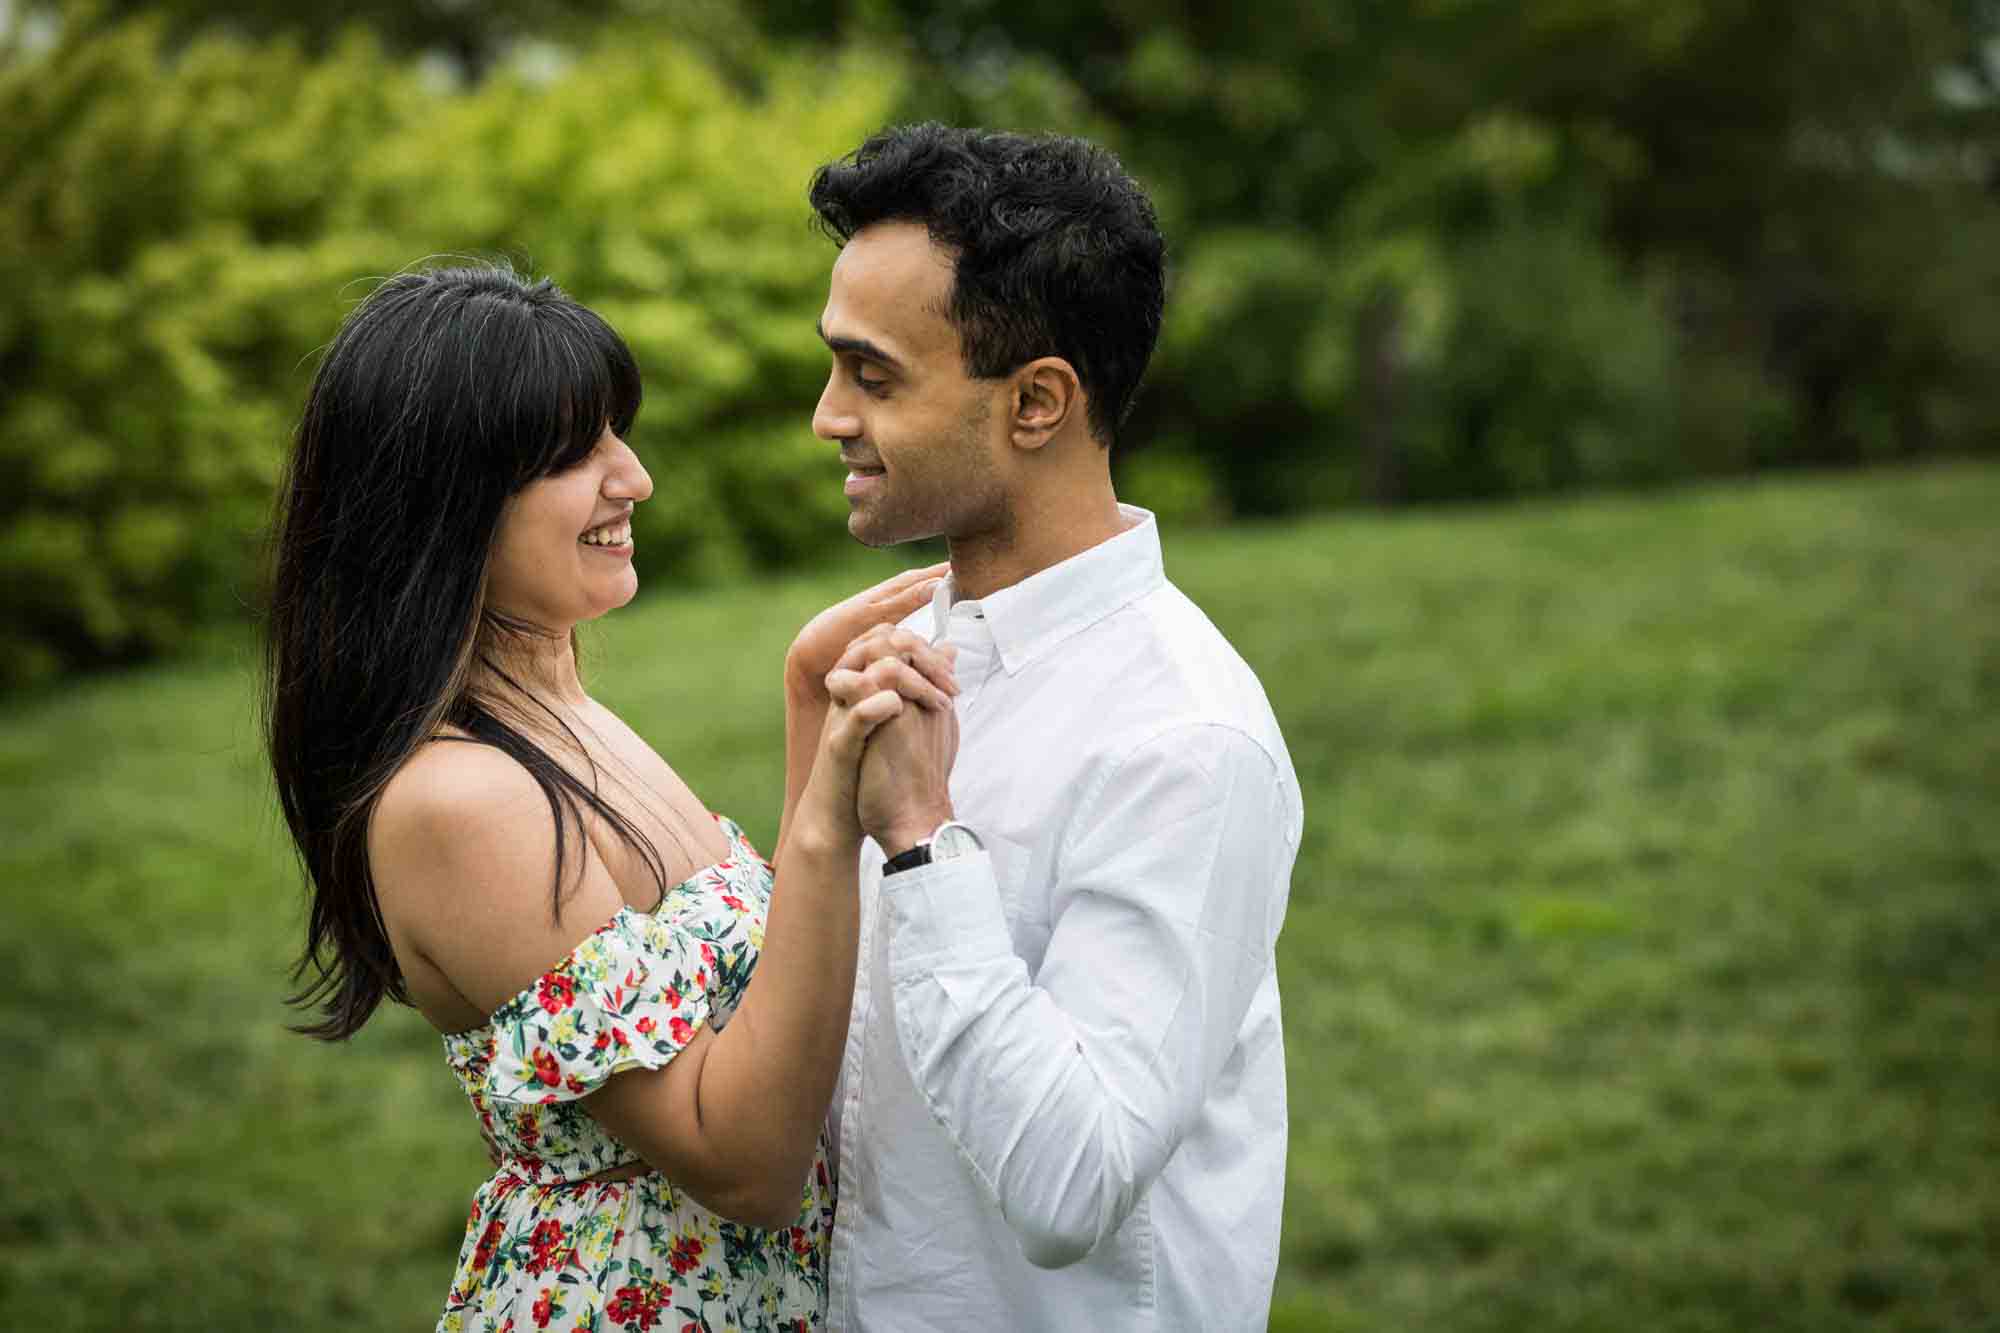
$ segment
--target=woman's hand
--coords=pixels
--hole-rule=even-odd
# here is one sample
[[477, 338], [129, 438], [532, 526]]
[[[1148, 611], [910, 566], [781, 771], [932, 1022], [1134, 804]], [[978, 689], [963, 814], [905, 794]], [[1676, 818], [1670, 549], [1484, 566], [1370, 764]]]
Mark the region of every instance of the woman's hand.
[[863, 755], [870, 735], [905, 711], [921, 711], [921, 706], [911, 704], [893, 687], [877, 688], [871, 678], [857, 677], [857, 686], [829, 704], [811, 776], [799, 803], [800, 823], [816, 830], [828, 841], [851, 846], [864, 832], [857, 812]]
[[[801, 630], [787, 655], [785, 669], [786, 787], [778, 840], [772, 852], [775, 863], [783, 860], [798, 803], [810, 780], [827, 718], [828, 701], [826, 675], [844, 663], [852, 665], [854, 645], [872, 633], [878, 636], [873, 642], [901, 657], [908, 647], [907, 664], [931, 687], [957, 693], [949, 670], [951, 650], [933, 648], [917, 635], [895, 630], [895, 625], [931, 598], [939, 580], [949, 569], [948, 562], [907, 571], [869, 588], [820, 613]], [[911, 699], [922, 699], [917, 681], [906, 680], [902, 692]]]
[[823, 683], [830, 700], [802, 806], [820, 828], [838, 829], [842, 837], [877, 831], [870, 810], [880, 809], [920, 820], [923, 808], [914, 804], [910, 783], [898, 781], [885, 790], [879, 776], [870, 783], [873, 799], [864, 801], [861, 774], [864, 750], [876, 729], [906, 714], [922, 714], [929, 720], [920, 730], [931, 750], [936, 751], [939, 724], [948, 726], [950, 739], [942, 754], [941, 766], [935, 762], [925, 772], [935, 771], [937, 796], [949, 802], [943, 793], [956, 746], [955, 682], [950, 668], [956, 649], [932, 645], [917, 634], [881, 624], [852, 642]]
[[909, 570], [861, 591], [819, 613], [800, 630], [787, 654], [785, 665], [787, 694], [824, 700], [824, 677], [842, 661], [855, 639], [877, 626], [893, 626], [931, 600], [938, 581], [950, 571], [949, 561]]

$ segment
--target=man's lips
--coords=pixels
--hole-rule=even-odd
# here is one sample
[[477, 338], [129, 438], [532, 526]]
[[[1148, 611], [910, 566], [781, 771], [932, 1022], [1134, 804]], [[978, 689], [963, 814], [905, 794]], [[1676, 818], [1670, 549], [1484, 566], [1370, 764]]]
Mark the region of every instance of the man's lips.
[[848, 474], [845, 481], [844, 492], [848, 497], [853, 498], [863, 494], [880, 484], [880, 479], [885, 475], [885, 469], [878, 466], [868, 466], [853, 460], [843, 460], [848, 468]]

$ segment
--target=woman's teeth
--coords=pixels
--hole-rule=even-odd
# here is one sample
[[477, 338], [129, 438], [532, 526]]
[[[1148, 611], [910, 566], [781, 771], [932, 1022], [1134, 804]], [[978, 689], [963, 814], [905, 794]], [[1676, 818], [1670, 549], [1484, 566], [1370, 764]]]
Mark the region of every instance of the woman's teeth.
[[588, 531], [579, 540], [585, 544], [605, 546], [621, 546], [631, 541], [631, 525], [629, 519]]

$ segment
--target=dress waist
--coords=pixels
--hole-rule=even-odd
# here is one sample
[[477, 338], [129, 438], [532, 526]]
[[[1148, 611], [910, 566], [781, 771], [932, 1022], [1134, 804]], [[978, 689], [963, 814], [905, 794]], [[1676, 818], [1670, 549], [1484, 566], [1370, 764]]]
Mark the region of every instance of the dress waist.
[[580, 1175], [537, 1157], [525, 1155], [509, 1155], [501, 1158], [491, 1180], [492, 1189], [503, 1195], [528, 1186], [547, 1188], [598, 1186], [624, 1183], [655, 1172], [644, 1160], [636, 1159]]

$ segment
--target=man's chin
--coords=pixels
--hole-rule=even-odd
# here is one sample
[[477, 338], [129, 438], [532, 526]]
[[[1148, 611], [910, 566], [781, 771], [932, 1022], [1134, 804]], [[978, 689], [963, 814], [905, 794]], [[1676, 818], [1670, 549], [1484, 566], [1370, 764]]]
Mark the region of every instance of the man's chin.
[[856, 509], [849, 514], [847, 525], [850, 535], [857, 541], [866, 546], [879, 549], [900, 544], [914, 539], [878, 521], [871, 521], [871, 517], [864, 510]]

